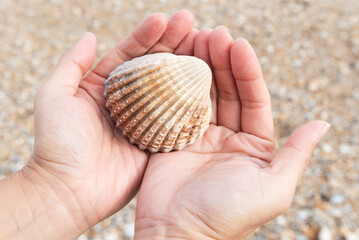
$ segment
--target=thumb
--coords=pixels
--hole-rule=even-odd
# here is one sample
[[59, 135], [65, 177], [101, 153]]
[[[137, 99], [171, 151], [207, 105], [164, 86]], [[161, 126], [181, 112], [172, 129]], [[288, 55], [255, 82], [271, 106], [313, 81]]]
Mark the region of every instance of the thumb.
[[75, 95], [77, 91], [80, 81], [84, 75], [85, 75], [92, 65], [95, 57], [96, 49], [96, 38], [93, 33], [87, 32], [66, 55], [62, 58], [60, 62], [51, 76], [40, 91], [42, 92], [41, 96], [47, 100], [47, 101], [62, 96]]
[[277, 154], [276, 158], [272, 161], [271, 165], [273, 169], [280, 176], [283, 182], [294, 183], [290, 185], [295, 187], [301, 178], [308, 164], [313, 151], [318, 143], [326, 134], [330, 127], [330, 124], [324, 121], [318, 121], [320, 120], [311, 122], [300, 127], [292, 133], [282, 150]]

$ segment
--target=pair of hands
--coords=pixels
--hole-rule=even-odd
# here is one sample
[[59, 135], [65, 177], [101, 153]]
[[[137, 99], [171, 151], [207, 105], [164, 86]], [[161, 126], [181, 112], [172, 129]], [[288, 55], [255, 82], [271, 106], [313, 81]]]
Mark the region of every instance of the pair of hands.
[[[29, 163], [22, 171], [21, 175], [35, 186], [40, 182], [49, 186], [63, 204], [65, 210], [78, 228], [78, 235], [97, 223], [115, 213], [127, 204], [139, 190], [136, 217], [135, 239], [150, 238], [229, 239], [244, 238], [258, 227], [282, 213], [290, 206], [296, 186], [302, 175], [312, 152], [330, 126], [325, 122], [315, 121], [301, 127], [291, 135], [283, 149], [275, 156], [275, 149], [270, 99], [256, 55], [248, 42], [242, 39], [234, 42], [224, 27], [199, 31], [192, 28], [194, 20], [190, 12], [182, 10], [173, 15], [168, 22], [164, 14], [154, 14], [141, 23], [130, 35], [107, 54], [92, 71], [88, 72], [94, 60], [96, 48], [96, 40], [93, 34], [87, 33], [61, 61], [51, 77], [38, 92], [35, 102], [35, 147]], [[103, 95], [103, 83], [111, 71], [118, 65], [137, 56], [157, 52], [169, 52], [182, 55], [193, 55], [206, 61], [214, 71], [211, 93], [213, 114], [210, 126], [202, 138], [183, 150], [169, 153], [147, 154], [128, 142], [115, 127], [105, 106]]]

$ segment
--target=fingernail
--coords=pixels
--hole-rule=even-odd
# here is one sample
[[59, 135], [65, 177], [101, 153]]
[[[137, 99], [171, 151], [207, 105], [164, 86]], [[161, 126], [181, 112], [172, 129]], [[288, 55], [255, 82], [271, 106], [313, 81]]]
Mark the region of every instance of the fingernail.
[[215, 30], [218, 30], [222, 29], [228, 32], [227, 26], [226, 28], [224, 25], [220, 25], [216, 27]]
[[319, 141], [326, 135], [331, 126], [332, 125], [327, 122], [325, 122], [325, 125], [322, 130], [318, 135], [316, 140]]
[[239, 38], [234, 41], [236, 42], [249, 42], [244, 38]]
[[77, 41], [76, 46], [81, 44], [82, 42], [83, 40], [84, 42], [84, 39], [91, 35], [95, 36], [94, 35], [92, 32], [85, 32], [87, 33], [83, 34], [83, 36]]
[[213, 31], [213, 29], [207, 26], [203, 26], [205, 27], [201, 28], [201, 32], [202, 31], [206, 30]]

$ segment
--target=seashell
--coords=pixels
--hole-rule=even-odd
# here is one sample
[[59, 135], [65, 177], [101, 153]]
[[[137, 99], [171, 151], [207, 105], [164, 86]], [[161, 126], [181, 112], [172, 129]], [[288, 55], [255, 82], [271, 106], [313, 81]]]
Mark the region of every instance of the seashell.
[[116, 122], [116, 126], [122, 130], [123, 134], [129, 138], [130, 142], [136, 144], [142, 150], [148, 150], [152, 152], [168, 152], [174, 150], [180, 150], [203, 135], [209, 126], [211, 115], [210, 91], [212, 76], [209, 66], [203, 61], [195, 57], [165, 53], [156, 53], [135, 58], [120, 65], [111, 73], [105, 83], [105, 90], [104, 95], [106, 102], [106, 107], [111, 111], [111, 116]]

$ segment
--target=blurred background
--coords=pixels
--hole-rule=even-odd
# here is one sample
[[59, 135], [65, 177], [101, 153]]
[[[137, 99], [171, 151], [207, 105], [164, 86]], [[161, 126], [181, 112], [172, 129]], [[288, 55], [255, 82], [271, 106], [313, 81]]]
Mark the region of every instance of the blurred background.
[[[288, 136], [295, 128], [311, 120], [322, 119], [331, 123], [332, 127], [315, 152], [297, 192], [291, 209], [281, 216], [257, 230], [249, 239], [318, 239], [325, 240], [338, 239], [359, 240], [359, 234], [359, 13], [359, 1], [353, 0], [292, 0], [224, 0], [178, 1], [160, 0], [153, 1], [139, 0], [116, 1], [112, 0], [95, 1], [91, 0], [27, 0], [0, 0], [0, 7], [0, 118], [0, 179], [22, 168], [31, 154], [34, 140], [33, 119], [33, 100], [38, 89], [49, 76], [60, 59], [87, 30], [96, 34], [98, 42], [96, 62], [120, 40], [124, 38], [134, 27], [152, 13], [162, 11], [170, 17], [177, 10], [185, 8], [193, 12], [196, 18], [195, 27], [201, 29], [223, 25], [227, 26], [234, 39], [244, 37], [253, 45], [262, 66], [265, 78], [272, 97], [277, 146], [281, 147]], [[128, 206], [112, 217], [101, 222], [79, 238], [80, 240], [93, 239], [104, 239], [109, 240], [133, 238], [135, 199]]]

